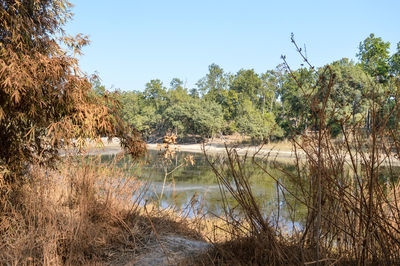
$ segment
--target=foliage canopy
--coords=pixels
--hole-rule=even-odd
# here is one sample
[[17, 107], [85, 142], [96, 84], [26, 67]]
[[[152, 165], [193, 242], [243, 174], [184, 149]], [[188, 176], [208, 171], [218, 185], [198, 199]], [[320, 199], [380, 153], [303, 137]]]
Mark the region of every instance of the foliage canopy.
[[64, 0], [37, 0], [27, 1], [17, 0], [15, 1], [1, 1], [0, 8], [0, 162], [1, 171], [6, 181], [13, 181], [16, 177], [24, 172], [29, 164], [35, 162], [49, 166], [53, 165], [60, 148], [74, 144], [80, 147], [84, 146], [86, 138], [97, 139], [101, 136], [116, 136], [121, 137], [123, 145], [134, 155], [141, 153], [145, 147], [136, 134], [132, 134], [124, 122], [119, 118], [118, 105], [112, 96], [106, 93], [101, 96], [92, 93], [92, 85], [87, 77], [79, 70], [77, 57], [80, 53], [80, 49], [88, 43], [87, 36], [78, 35], [75, 37], [65, 36], [62, 26], [71, 18], [70, 3]]

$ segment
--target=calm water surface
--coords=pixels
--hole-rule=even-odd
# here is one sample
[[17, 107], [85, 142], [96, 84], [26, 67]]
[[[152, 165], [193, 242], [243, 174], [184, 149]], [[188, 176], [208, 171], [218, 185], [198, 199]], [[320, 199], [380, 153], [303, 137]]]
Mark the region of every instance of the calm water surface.
[[[205, 156], [201, 153], [177, 152], [171, 161], [166, 161], [158, 151], [150, 150], [145, 158], [135, 162], [126, 157], [118, 162], [118, 167], [124, 167], [129, 174], [143, 180], [149, 180], [150, 184], [147, 196], [148, 200], [160, 203], [162, 207], [174, 207], [185, 210], [189, 210], [189, 215], [193, 215], [193, 211], [201, 209], [202, 212], [211, 215], [221, 215], [224, 211], [224, 207], [219, 186], [214, 173], [206, 160]], [[283, 222], [293, 220], [297, 222], [301, 221], [305, 213], [305, 209], [298, 206], [295, 214], [288, 211], [288, 207], [281, 194], [278, 201], [277, 185], [275, 180], [268, 176], [248, 159], [244, 165], [246, 174], [249, 178], [250, 183], [257, 202], [261, 208], [266, 217], [275, 217], [278, 211]], [[266, 162], [260, 159], [258, 162], [275, 176], [283, 176], [282, 172], [276, 169]], [[210, 159], [216, 163], [217, 167], [221, 167], [227, 160], [225, 155], [210, 155]], [[240, 215], [240, 209], [235, 202], [232, 197], [228, 196], [227, 199], [230, 206]], [[294, 165], [289, 163], [283, 163], [279, 165], [287, 171], [294, 171]], [[103, 155], [101, 160], [105, 162], [113, 159], [114, 155]], [[160, 200], [165, 174], [165, 172], [171, 172], [167, 176], [162, 198]], [[185, 163], [189, 155], [193, 160], [195, 164]], [[291, 204], [295, 204], [294, 199], [286, 198], [287, 201], [292, 201]]]

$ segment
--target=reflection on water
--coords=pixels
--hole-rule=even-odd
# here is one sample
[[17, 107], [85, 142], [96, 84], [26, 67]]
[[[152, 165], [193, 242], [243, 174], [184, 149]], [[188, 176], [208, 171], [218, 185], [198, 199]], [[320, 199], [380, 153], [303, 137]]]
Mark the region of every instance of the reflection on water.
[[[183, 209], [190, 207], [201, 208], [208, 213], [220, 216], [223, 211], [220, 188], [214, 173], [206, 160], [204, 155], [200, 153], [177, 152], [174, 158], [170, 162], [166, 163], [157, 151], [150, 150], [147, 156], [138, 162], [135, 162], [126, 157], [118, 163], [120, 167], [124, 166], [130, 174], [144, 180], [151, 181], [148, 196], [149, 199], [158, 202], [162, 190], [165, 173], [170, 172], [167, 176], [163, 192], [163, 196], [160, 202], [162, 207], [168, 207], [172, 206]], [[276, 181], [267, 175], [249, 160], [245, 164], [245, 169], [257, 202], [261, 208], [264, 215], [270, 217], [275, 216], [279, 207], [281, 222], [292, 220], [300, 221], [304, 218], [305, 208], [301, 206], [297, 208], [295, 218], [292, 213], [289, 214], [286, 204], [292, 200], [291, 205], [297, 205], [293, 198], [286, 198], [286, 203], [281, 195], [278, 197]], [[273, 167], [267, 162], [260, 159], [259, 163], [277, 177], [283, 176], [281, 171]], [[227, 158], [222, 155], [210, 155], [212, 160], [222, 165]], [[185, 159], [188, 155], [193, 156], [195, 163], [194, 165], [184, 164]], [[288, 163], [279, 165], [287, 171], [294, 171], [294, 166]], [[102, 161], [104, 162], [112, 160], [113, 155], [102, 155]], [[235, 204], [234, 199], [228, 197], [228, 201], [233, 208]], [[281, 182], [285, 182], [282, 178]]]

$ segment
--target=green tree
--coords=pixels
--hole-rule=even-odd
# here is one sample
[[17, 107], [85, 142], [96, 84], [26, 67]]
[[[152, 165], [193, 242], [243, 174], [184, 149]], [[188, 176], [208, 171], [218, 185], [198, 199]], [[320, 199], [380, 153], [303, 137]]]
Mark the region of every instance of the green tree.
[[262, 114], [259, 110], [255, 109], [251, 101], [247, 99], [245, 99], [239, 108], [238, 115], [235, 122], [238, 132], [244, 135], [250, 136], [254, 139], [263, 140], [269, 140], [271, 136], [280, 137], [283, 135], [283, 131], [277, 124], [274, 116], [272, 112], [267, 112]]
[[193, 89], [190, 89], [189, 94], [192, 98], [199, 99], [200, 97], [199, 91], [195, 88], [191, 88]]
[[312, 92], [315, 81], [312, 70], [301, 68], [291, 73], [295, 78], [288, 74], [284, 75], [281, 87], [280, 86], [279, 96], [282, 106], [281, 116], [283, 116], [280, 122], [280, 126], [285, 130], [286, 134], [290, 133], [292, 129], [301, 131], [310, 126], [309, 122], [311, 109], [308, 103], [309, 98]]
[[98, 75], [98, 73], [95, 73], [95, 75], [91, 77], [90, 81], [92, 85], [92, 89], [94, 94], [98, 96], [104, 96], [107, 92], [107, 91], [104, 85], [100, 83], [102, 82], [101, 81]]
[[259, 95], [262, 90], [262, 81], [257, 73], [253, 69], [247, 70], [242, 69], [238, 71], [238, 73], [234, 76], [230, 86], [230, 90], [235, 90], [238, 94], [240, 99], [250, 99], [254, 103], [256, 103]]
[[397, 51], [391, 56], [390, 60], [390, 64], [391, 70], [390, 69], [391, 74], [396, 75], [394, 76], [399, 76], [400, 74], [400, 42], [398, 43], [397, 44]]
[[[361, 61], [361, 64], [364, 70], [376, 80], [370, 83], [370, 87], [364, 96], [364, 97], [368, 99], [370, 107], [367, 111], [365, 126], [369, 132], [371, 128], [372, 116], [375, 116], [375, 121], [379, 121], [384, 122], [384, 117], [390, 113], [395, 105], [397, 94], [396, 86], [392, 80], [391, 75], [398, 75], [398, 51], [390, 57], [389, 50], [390, 44], [389, 42], [385, 42], [380, 38], [376, 38], [372, 33], [364, 42], [360, 44], [360, 51], [358, 55]], [[389, 121], [392, 126], [394, 121]], [[378, 108], [374, 108], [374, 104], [378, 106]]]
[[177, 78], [173, 78], [170, 84], [170, 88], [168, 91], [168, 104], [170, 105], [187, 101], [189, 101], [191, 97], [188, 93], [188, 89], [183, 87], [183, 81]]
[[229, 80], [227, 74], [225, 74], [223, 69], [219, 66], [215, 64], [211, 64], [208, 68], [209, 72], [206, 76], [200, 79], [196, 84], [205, 99], [209, 101], [214, 101], [220, 104], [224, 102], [226, 96], [226, 92], [228, 88], [228, 82]]
[[273, 112], [274, 108], [276, 105], [276, 100], [278, 95], [282, 80], [281, 76], [279, 72], [272, 70], [270, 70], [261, 75], [262, 84], [260, 92], [258, 105], [263, 114], [268, 110], [269, 112]]
[[231, 133], [235, 131], [234, 125], [234, 121], [237, 115], [239, 104], [240, 104], [239, 95], [236, 91], [232, 90], [226, 91], [226, 95], [225, 99], [222, 104], [223, 111], [224, 115], [224, 119], [231, 125], [228, 132], [226, 133]]
[[390, 57], [389, 52], [390, 44], [389, 42], [385, 42], [379, 37], [375, 37], [375, 35], [371, 33], [364, 41], [360, 43], [359, 48], [359, 52], [357, 55], [361, 62], [361, 65], [364, 70], [372, 76], [377, 78], [380, 82], [384, 82], [387, 78], [390, 69], [389, 60]]
[[205, 137], [209, 137], [218, 132], [220, 132], [224, 124], [221, 106], [214, 102], [205, 102], [204, 100], [196, 99], [192, 99], [191, 101], [179, 102], [167, 108], [164, 114], [164, 119], [167, 127], [174, 130], [178, 135], [195, 134]]
[[145, 87], [144, 96], [148, 104], [153, 105], [159, 114], [162, 113], [165, 108], [167, 103], [168, 95], [167, 91], [163, 84], [159, 79], [154, 79], [156, 80], [151, 80], [150, 82], [146, 83]]
[[[161, 114], [157, 110], [157, 101], [153, 101], [153, 99], [149, 99], [140, 92], [133, 91], [131, 92], [122, 92], [120, 95], [120, 100], [122, 107], [122, 111], [123, 117], [127, 123], [136, 129], [141, 132], [144, 137], [147, 137], [156, 131], [160, 125], [161, 118]], [[164, 104], [163, 102], [160, 103]]]
[[330, 64], [332, 71], [335, 76], [333, 88], [330, 95], [330, 99], [329, 108], [332, 113], [331, 117], [337, 120], [345, 121], [346, 120], [351, 123], [359, 121], [365, 116], [368, 108], [368, 104], [365, 96], [369, 89], [372, 81], [369, 75], [363, 71], [361, 67], [353, 62], [346, 58], [344, 58]]

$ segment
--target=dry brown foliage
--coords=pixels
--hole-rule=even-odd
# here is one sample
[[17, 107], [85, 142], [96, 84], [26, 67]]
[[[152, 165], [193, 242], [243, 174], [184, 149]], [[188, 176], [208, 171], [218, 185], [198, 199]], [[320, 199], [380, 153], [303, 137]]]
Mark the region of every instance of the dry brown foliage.
[[[78, 69], [78, 60], [76, 56], [80, 54], [80, 49], [88, 43], [87, 37], [80, 35], [73, 37], [64, 35], [62, 27], [71, 16], [69, 9], [71, 5], [65, 0], [36, 0], [28, 1], [17, 0], [13, 1], [0, 1], [0, 160], [0, 166], [1, 182], [16, 182], [17, 176], [24, 173], [29, 165], [33, 163], [42, 165], [53, 166], [57, 157], [58, 149], [70, 145], [84, 147], [87, 138], [97, 140], [101, 136], [120, 137], [122, 145], [126, 148], [128, 152], [136, 156], [142, 153], [145, 149], [145, 144], [140, 140], [139, 136], [125, 125], [119, 117], [118, 104], [109, 93], [102, 98], [91, 93], [91, 84], [88, 78]], [[69, 49], [62, 49], [61, 42]]]
[[137, 205], [133, 198], [141, 198], [143, 192], [136, 180], [122, 179], [123, 175], [85, 163], [81, 165], [71, 161], [61, 172], [54, 171], [60, 158], [57, 154], [61, 148], [67, 149], [73, 147], [81, 149], [88, 143], [88, 139], [100, 141], [100, 136], [119, 137], [122, 145], [129, 154], [137, 157], [146, 150], [145, 142], [120, 119], [118, 103], [110, 92], [101, 97], [93, 93], [89, 78], [79, 70], [77, 57], [82, 47], [88, 44], [88, 38], [79, 34], [75, 37], [65, 36], [62, 27], [71, 17], [69, 1], [63, 0], [0, 0], [0, 227], [0, 264], [12, 265], [23, 264], [34, 264], [57, 265], [64, 263], [71, 264], [83, 264], [88, 261], [107, 260], [120, 250], [139, 248], [142, 240], [150, 231], [145, 222], [134, 219]]
[[[303, 250], [288, 239], [280, 238], [273, 225], [271, 220], [264, 215], [254, 196], [250, 183], [248, 170], [245, 165], [248, 158], [247, 154], [243, 156], [239, 156], [236, 149], [226, 147], [227, 163], [220, 165], [212, 160], [205, 154], [207, 159], [215, 174], [220, 185], [220, 189], [225, 213], [222, 218], [226, 224], [224, 228], [218, 228], [226, 231], [230, 237], [228, 241], [220, 243], [214, 241], [214, 249], [210, 251], [206, 256], [202, 255], [196, 259], [196, 263], [204, 265], [212, 264], [219, 265], [300, 265], [304, 262], [305, 258], [309, 258], [310, 252]], [[243, 212], [243, 216], [235, 214], [234, 208], [239, 208]], [[228, 199], [227, 192], [235, 199], [234, 203], [230, 203]]]
[[109, 163], [101, 163], [99, 158], [87, 160], [83, 158], [64, 161], [59, 171], [47, 170], [38, 166], [33, 168], [30, 174], [35, 181], [15, 188], [13, 192], [13, 197], [9, 197], [0, 220], [0, 265], [112, 265], [117, 264], [134, 263], [138, 256], [148, 252], [148, 245], [155, 242], [155, 234], [165, 235], [169, 234], [185, 236], [194, 239], [199, 239], [200, 235], [190, 228], [185, 219], [178, 217], [173, 213], [148, 206], [145, 211], [140, 203], [146, 192], [146, 184], [127, 174], [127, 168], [118, 168], [119, 160]]

